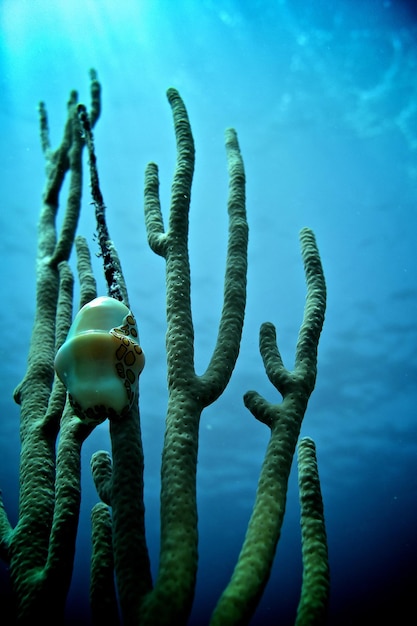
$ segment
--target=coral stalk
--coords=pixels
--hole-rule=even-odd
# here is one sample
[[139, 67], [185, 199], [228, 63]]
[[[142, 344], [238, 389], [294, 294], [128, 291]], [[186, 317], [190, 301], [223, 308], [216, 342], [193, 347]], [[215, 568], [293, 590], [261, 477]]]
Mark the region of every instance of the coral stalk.
[[254, 391], [247, 392], [244, 397], [245, 404], [255, 417], [270, 428], [271, 434], [260, 476], [253, 510], [240, 554], [230, 582], [224, 591], [215, 609], [210, 626], [226, 626], [247, 624], [257, 606], [269, 577], [284, 517], [289, 476], [296, 445], [307, 404], [315, 384], [317, 368], [317, 347], [324, 319], [326, 300], [326, 287], [318, 249], [312, 231], [305, 228], [300, 233], [301, 246], [307, 286], [307, 294], [303, 320], [299, 333], [294, 371], [290, 371], [285, 368], [277, 345], [275, 327], [270, 323], [263, 324], [260, 331], [260, 350], [267, 376], [283, 397], [281, 404], [272, 404]]
[[152, 249], [166, 259], [167, 313], [167, 326], [166, 341], [169, 395], [161, 474], [161, 541], [159, 573], [154, 589], [145, 597], [140, 613], [140, 624], [186, 624], [193, 600], [198, 558], [197, 543], [196, 470], [198, 446], [199, 421], [202, 410], [222, 393], [228, 383], [238, 355], [245, 310], [248, 230], [245, 209], [245, 176], [236, 134], [232, 129], [226, 133], [226, 148], [230, 178], [228, 207], [229, 217], [229, 237], [224, 290], [224, 302], [216, 346], [206, 372], [201, 376], [197, 376], [194, 369], [194, 335], [191, 311], [189, 258], [188, 253], [188, 219], [194, 163], [194, 143], [186, 109], [177, 91], [171, 88], [167, 94], [173, 113], [177, 145], [177, 162], [173, 185], [168, 231], [164, 230], [158, 191], [158, 167], [152, 163], [147, 166], [145, 181], [145, 218], [149, 243]]
[[[16, 599], [16, 618], [19, 625], [31, 624], [35, 621], [55, 625], [63, 622], [65, 601], [71, 579], [80, 501], [80, 451], [82, 442], [91, 431], [76, 424], [70, 413], [63, 414], [66, 394], [60, 382], [54, 379], [54, 356], [69, 327], [72, 310], [72, 276], [67, 263], [72, 248], [80, 210], [83, 142], [79, 130], [76, 111], [77, 93], [72, 91], [68, 105], [68, 115], [61, 144], [56, 151], [51, 151], [46, 110], [44, 104], [40, 104], [40, 122], [41, 142], [46, 161], [46, 184], [39, 224], [35, 321], [29, 351], [27, 370], [22, 381], [15, 390], [15, 401], [21, 406], [20, 431], [21, 440], [19, 512], [17, 526], [13, 529], [7, 522], [3, 506], [0, 507], [2, 555], [9, 561], [11, 579]], [[59, 205], [59, 196], [67, 172], [70, 178], [66, 209], [61, 230], [57, 233], [55, 221]], [[100, 109], [100, 91], [96, 76], [91, 76], [92, 109], [96, 120]], [[61, 427], [59, 445], [56, 451], [57, 436]]]
[[303, 572], [302, 590], [297, 612], [296, 626], [320, 626], [325, 623], [330, 583], [327, 544], [324, 516], [324, 510], [318, 470], [315, 443], [311, 438], [305, 437], [300, 440], [298, 447], [298, 466], [301, 513]]

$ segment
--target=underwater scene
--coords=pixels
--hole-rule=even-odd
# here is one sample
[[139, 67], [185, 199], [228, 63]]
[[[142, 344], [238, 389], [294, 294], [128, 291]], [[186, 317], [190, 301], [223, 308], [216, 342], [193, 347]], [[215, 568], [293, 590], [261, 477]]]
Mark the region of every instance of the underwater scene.
[[409, 623], [415, 611], [417, 574], [417, 9], [414, 1], [384, 0], [0, 0], [1, 161], [0, 258], [3, 303], [0, 309], [0, 624], [94, 624], [218, 626], [240, 624], [255, 626], [325, 624], [332, 626]]

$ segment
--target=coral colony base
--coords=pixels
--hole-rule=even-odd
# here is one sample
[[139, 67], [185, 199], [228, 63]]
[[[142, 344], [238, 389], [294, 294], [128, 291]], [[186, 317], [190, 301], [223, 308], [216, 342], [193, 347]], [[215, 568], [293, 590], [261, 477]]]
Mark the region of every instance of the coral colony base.
[[[248, 230], [245, 208], [245, 173], [235, 130], [226, 130], [226, 146], [229, 174], [229, 234], [223, 308], [214, 353], [204, 374], [195, 374], [188, 248], [188, 217], [194, 165], [194, 144], [187, 112], [178, 91], [170, 88], [167, 93], [172, 110], [177, 144], [177, 160], [167, 229], [164, 225], [160, 206], [158, 168], [153, 162], [147, 166], [145, 180], [145, 219], [149, 246], [166, 261], [166, 338], [168, 401], [161, 473], [161, 526], [159, 571], [153, 582], [145, 535], [143, 491], [143, 459], [139, 407], [139, 378], [144, 358], [119, 259], [108, 232], [96, 165], [92, 130], [100, 114], [100, 86], [95, 71], [91, 72], [91, 112], [77, 102], [77, 92], [71, 92], [62, 144], [55, 150], [51, 150], [45, 105], [40, 105], [41, 142], [46, 162], [46, 182], [39, 225], [36, 311], [26, 373], [13, 395], [20, 406], [20, 486], [18, 523], [12, 528], [2, 502], [0, 506], [0, 556], [8, 563], [16, 608], [15, 622], [19, 624], [63, 625], [66, 599], [71, 580], [80, 505], [80, 456], [82, 444], [98, 424], [108, 418], [112, 452], [97, 451], [90, 463], [100, 502], [92, 509], [92, 550], [90, 596], [92, 622], [132, 625], [186, 624], [192, 607], [198, 561], [196, 471], [200, 414], [222, 394], [230, 378], [238, 355], [245, 310]], [[282, 401], [274, 405], [252, 390], [244, 395], [244, 404], [271, 431], [247, 533], [232, 576], [211, 616], [210, 625], [248, 624], [268, 581], [284, 515], [289, 473], [307, 403], [315, 385], [318, 343], [325, 315], [326, 287], [314, 233], [305, 227], [300, 235], [307, 289], [304, 316], [298, 338], [294, 371], [284, 368], [272, 323], [265, 323], [260, 329], [260, 350], [268, 378], [282, 396]], [[298, 444], [299, 487], [301, 506], [303, 581], [296, 621], [298, 625], [323, 623], [330, 586], [323, 509], [313, 440], [304, 438]], [[97, 298], [87, 242], [76, 234], [81, 201], [82, 155], [84, 146], [88, 149], [92, 193], [108, 295]], [[75, 244], [82, 307], [71, 325], [73, 304], [73, 277], [67, 261]], [[55, 231], [60, 191], [67, 175], [70, 183], [61, 231]]]

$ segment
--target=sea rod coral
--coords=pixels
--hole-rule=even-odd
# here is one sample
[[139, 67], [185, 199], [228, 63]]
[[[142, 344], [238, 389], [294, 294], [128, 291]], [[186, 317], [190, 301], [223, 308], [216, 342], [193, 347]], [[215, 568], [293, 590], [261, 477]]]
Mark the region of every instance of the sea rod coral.
[[[99, 181], [92, 130], [100, 114], [100, 86], [95, 71], [91, 72], [91, 111], [78, 102], [77, 92], [71, 92], [63, 138], [57, 150], [51, 149], [45, 105], [40, 105], [41, 142], [46, 162], [46, 180], [38, 232], [36, 311], [26, 373], [13, 394], [20, 407], [20, 485], [18, 522], [13, 528], [0, 500], [0, 556], [8, 564], [15, 601], [15, 615], [9, 624], [65, 624], [65, 605], [72, 574], [81, 496], [81, 446], [97, 425], [108, 418], [112, 453], [97, 451], [90, 463], [100, 502], [93, 507], [90, 598], [92, 623], [123, 624], [127, 626], [186, 624], [192, 608], [198, 563], [196, 476], [200, 416], [203, 410], [222, 394], [232, 374], [238, 356], [245, 311], [248, 231], [245, 207], [245, 172], [235, 130], [226, 130], [226, 150], [229, 173], [229, 233], [222, 312], [214, 351], [205, 373], [197, 375], [194, 368], [194, 339], [188, 247], [188, 220], [194, 165], [194, 142], [185, 105], [175, 88], [166, 92], [172, 109], [177, 146], [177, 158], [168, 224], [165, 228], [160, 205], [158, 167], [150, 162], [145, 173], [145, 221], [150, 248], [166, 260], [166, 339], [168, 402], [161, 472], [161, 530], [159, 566], [156, 581], [152, 580], [144, 522], [143, 476], [144, 458], [141, 437], [139, 405], [139, 376], [145, 361], [118, 254], [108, 232]], [[318, 343], [325, 314], [326, 287], [314, 233], [305, 227], [300, 236], [307, 288], [304, 316], [298, 338], [294, 371], [286, 370], [277, 345], [274, 326], [268, 322], [260, 328], [260, 350], [267, 376], [283, 398], [274, 405], [252, 390], [244, 395], [244, 404], [271, 432], [247, 533], [233, 574], [213, 613], [210, 623], [217, 626], [249, 623], [268, 581], [284, 516], [289, 474], [307, 404], [315, 385]], [[303, 583], [296, 621], [298, 625], [324, 623], [329, 586], [326, 535], [314, 443], [308, 438], [300, 440], [298, 455], [303, 565]], [[84, 146], [88, 152], [92, 196], [96, 214], [97, 230], [108, 294], [98, 297], [87, 241], [76, 234], [80, 210]], [[81, 309], [73, 321], [73, 275], [68, 262], [74, 246], [76, 250]], [[67, 175], [70, 181], [65, 211], [59, 233], [56, 224], [60, 193]]]

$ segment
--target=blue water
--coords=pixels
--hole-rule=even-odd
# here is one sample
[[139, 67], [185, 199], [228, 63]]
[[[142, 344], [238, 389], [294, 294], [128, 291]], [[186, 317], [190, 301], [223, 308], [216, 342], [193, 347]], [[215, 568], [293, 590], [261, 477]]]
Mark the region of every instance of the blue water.
[[[408, 608], [414, 610], [412, 592], [416, 585], [417, 439], [417, 256], [417, 14], [411, 2], [366, 0], [246, 0], [48, 1], [2, 0], [0, 52], [1, 203], [0, 218], [1, 305], [0, 310], [0, 484], [11, 521], [16, 522], [18, 489], [18, 410], [11, 393], [24, 374], [34, 312], [36, 231], [44, 179], [44, 164], [38, 137], [37, 102], [46, 101], [54, 146], [59, 143], [69, 91], [75, 87], [88, 105], [88, 69], [95, 67], [103, 87], [103, 112], [94, 133], [110, 231], [119, 250], [146, 357], [146, 367], [141, 377], [141, 409], [145, 452], [147, 529], [154, 576], [158, 557], [159, 468], [166, 406], [164, 264], [147, 246], [143, 217], [143, 171], [148, 160], [159, 163], [164, 211], [167, 216], [175, 152], [171, 113], [164, 93], [170, 85], [179, 89], [189, 111], [197, 152], [190, 221], [190, 246], [197, 371], [204, 371], [214, 345], [221, 307], [227, 224], [227, 174], [224, 150], [224, 128], [237, 128], [247, 175], [247, 207], [250, 230], [247, 312], [239, 361], [225, 394], [202, 416], [198, 476], [200, 531], [200, 566], [191, 625], [205, 624], [231, 573], [245, 533], [268, 436], [267, 429], [247, 412], [241, 399], [245, 390], [256, 389], [274, 403], [279, 397], [265, 377], [257, 346], [259, 326], [266, 319], [277, 325], [280, 349], [290, 368], [306, 295], [297, 234], [304, 225], [315, 229], [328, 285], [328, 308], [320, 345], [317, 383], [301, 431], [316, 440], [327, 528], [331, 574], [330, 626], [377, 623], [381, 615], [400, 624]], [[298, 493], [294, 466], [289, 487], [286, 517], [270, 581], [252, 625], [293, 624], [300, 589], [301, 563]], [[105, 424], [85, 444], [82, 512], [73, 582], [68, 601], [68, 624], [88, 624], [89, 513], [97, 498], [89, 473], [89, 457], [98, 448], [110, 448]], [[87, 177], [79, 232], [87, 237], [93, 253], [98, 252]], [[8, 605], [7, 571], [1, 567], [2, 608]], [[95, 265], [101, 293], [106, 291], [98, 260]]]

